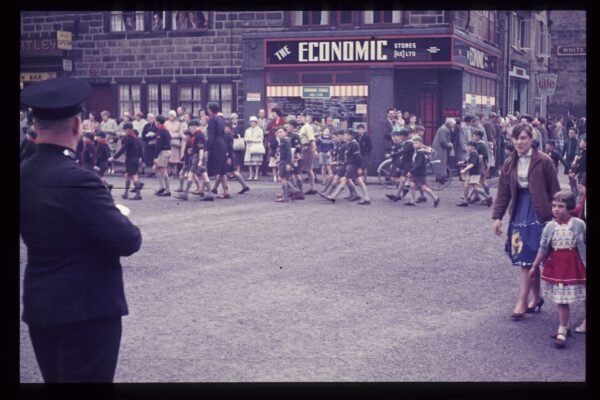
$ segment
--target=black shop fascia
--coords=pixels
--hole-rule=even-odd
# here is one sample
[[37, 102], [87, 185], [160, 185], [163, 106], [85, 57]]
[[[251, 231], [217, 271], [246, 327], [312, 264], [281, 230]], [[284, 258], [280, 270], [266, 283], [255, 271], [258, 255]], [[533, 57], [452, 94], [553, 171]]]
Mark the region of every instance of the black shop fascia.
[[[278, 105], [286, 114], [296, 115], [307, 110], [317, 121], [331, 115], [339, 128], [350, 128], [362, 123], [373, 134], [374, 152], [378, 152], [376, 143], [388, 108], [392, 107], [415, 114], [426, 129], [425, 141], [429, 143], [445, 116], [459, 116], [464, 113], [466, 96], [472, 88], [463, 84], [471, 74], [495, 81], [497, 77], [497, 56], [492, 49], [483, 48], [446, 31], [438, 34], [409, 35], [370, 34], [366, 31], [332, 37], [330, 33], [309, 32], [314, 37], [301, 37], [302, 33], [289, 32], [281, 39], [281, 33], [248, 34], [243, 37], [243, 84], [246, 95], [244, 107], [252, 115], [260, 108], [270, 109]], [[487, 102], [482, 98], [476, 97], [476, 102]], [[473, 92], [480, 90], [475, 83]]]

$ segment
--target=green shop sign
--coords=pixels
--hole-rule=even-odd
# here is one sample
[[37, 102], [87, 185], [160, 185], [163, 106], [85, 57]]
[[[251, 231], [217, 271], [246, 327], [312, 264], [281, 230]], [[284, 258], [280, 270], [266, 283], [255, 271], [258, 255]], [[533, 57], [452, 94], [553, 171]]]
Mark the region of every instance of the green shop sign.
[[331, 88], [328, 86], [302, 86], [302, 98], [331, 98]]

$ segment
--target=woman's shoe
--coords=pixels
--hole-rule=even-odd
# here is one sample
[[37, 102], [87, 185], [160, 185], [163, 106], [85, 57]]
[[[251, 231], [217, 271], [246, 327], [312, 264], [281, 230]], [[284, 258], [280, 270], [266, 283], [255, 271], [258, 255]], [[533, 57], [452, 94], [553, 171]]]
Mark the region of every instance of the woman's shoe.
[[556, 337], [554, 342], [555, 348], [559, 349], [563, 349], [565, 347], [566, 343], [566, 337], [567, 335], [563, 333], [558, 333], [557, 332]]
[[514, 311], [511, 315], [512, 320], [514, 321], [518, 321], [523, 319], [525, 314], [525, 312], [521, 313], [514, 313]]
[[[537, 304], [533, 307], [528, 307], [527, 306], [526, 313], [534, 313], [541, 312], [541, 307], [542, 307], [544, 303], [544, 299], [542, 298], [541, 297]], [[537, 312], [536, 310], [537, 308]]]

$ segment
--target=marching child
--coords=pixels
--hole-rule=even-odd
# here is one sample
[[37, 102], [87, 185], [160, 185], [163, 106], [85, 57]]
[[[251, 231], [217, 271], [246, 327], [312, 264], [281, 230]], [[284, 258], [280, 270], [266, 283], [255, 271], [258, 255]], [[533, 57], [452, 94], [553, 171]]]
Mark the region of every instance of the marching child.
[[412, 167], [412, 160], [414, 153], [414, 147], [412, 141], [407, 140], [408, 133], [408, 129], [403, 129], [396, 132], [392, 132], [392, 140], [394, 143], [391, 154], [392, 160], [392, 170], [394, 179], [397, 181], [398, 189], [396, 194], [385, 194], [390, 200], [397, 201], [401, 199], [407, 192], [405, 185], [408, 173]]
[[[184, 142], [185, 144], [183, 152], [182, 163], [182, 167], [178, 174], [179, 176], [179, 181], [180, 185], [178, 189], [175, 190], [175, 192], [184, 192], [184, 184], [188, 176], [191, 169], [192, 143], [192, 132], [189, 130], [184, 130]], [[187, 200], [187, 196], [178, 195], [174, 196], [181, 199]], [[189, 180], [193, 183], [193, 178]]]
[[330, 132], [330, 129], [326, 127], [316, 139], [317, 147], [319, 154], [319, 162], [321, 170], [321, 176], [324, 181], [326, 176], [331, 175], [332, 152], [334, 145], [333, 138]]
[[110, 148], [106, 139], [106, 133], [102, 131], [98, 131], [95, 136], [96, 142], [96, 164], [94, 169], [106, 187], [111, 191], [114, 185], [108, 183], [104, 178], [104, 175], [109, 168]]
[[357, 137], [360, 146], [361, 160], [362, 178], [365, 183], [367, 182], [368, 168], [368, 163], [369, 155], [372, 150], [372, 142], [369, 134], [365, 131], [365, 127], [362, 123], [356, 126], [358, 137]]
[[479, 155], [476, 148], [476, 143], [473, 141], [469, 141], [466, 146], [468, 157], [467, 164], [460, 172], [461, 176], [468, 173], [468, 177], [465, 179], [464, 200], [456, 206], [463, 207], [467, 207], [469, 204], [468, 200], [469, 196], [469, 185], [472, 189], [473, 193], [478, 193], [485, 197], [488, 208], [492, 203], [492, 197], [485, 193], [480, 184], [481, 164]]
[[[489, 151], [487, 143], [482, 139], [484, 131], [476, 129], [472, 131], [472, 137], [474, 142], [476, 142], [476, 149], [480, 156], [480, 178], [479, 182], [485, 193], [489, 196], [489, 187], [487, 183], [486, 178], [488, 173], [489, 157]], [[478, 201], [480, 199], [477, 193], [475, 193], [475, 196], [472, 202]], [[483, 200], [480, 204], [487, 204], [487, 201]]]
[[300, 190], [299, 194], [291, 194], [295, 200], [304, 200], [303, 189], [303, 182], [301, 172], [300, 161], [302, 158], [302, 149], [301, 138], [298, 129], [298, 124], [295, 119], [291, 119], [287, 124], [287, 133], [290, 140], [292, 155], [292, 182], [295, 182], [295, 186]]
[[96, 148], [94, 142], [94, 135], [90, 132], [86, 132], [83, 136], [83, 148], [80, 157], [80, 161], [81, 165], [87, 169], [94, 171], [95, 162]]
[[202, 197], [201, 201], [213, 201], [214, 197], [206, 193], [205, 190], [210, 191], [210, 182], [207, 171], [206, 164], [206, 155], [205, 151], [206, 139], [206, 128], [201, 127], [201, 123], [197, 120], [192, 120], [189, 125], [192, 130], [192, 151], [191, 168], [190, 172], [193, 180], [198, 186], [198, 190], [191, 193]]
[[282, 194], [277, 196], [276, 202], [289, 202], [289, 198], [291, 194], [292, 199], [299, 194], [302, 194], [301, 190], [291, 183], [288, 180], [291, 175], [293, 169], [292, 166], [292, 152], [291, 141], [288, 135], [288, 131], [282, 127], [277, 129], [276, 134], [279, 141], [279, 152], [280, 156], [279, 163], [279, 175], [282, 187]]
[[279, 147], [278, 149], [279, 143], [277, 135], [273, 135], [269, 139], [269, 166], [273, 171], [273, 182], [279, 182], [279, 175], [278, 171], [279, 165]]
[[122, 196], [123, 199], [128, 199], [128, 192], [132, 181], [136, 190], [135, 195], [131, 200], [142, 200], [141, 191], [143, 184], [139, 181], [138, 172], [140, 163], [143, 159], [143, 151], [142, 146], [137, 136], [137, 131], [134, 130], [132, 123], [127, 122], [123, 125], [123, 129], [126, 136], [124, 137], [122, 146], [116, 154], [107, 161], [111, 162], [119, 157], [124, 153], [125, 155], [126, 178], [125, 187], [125, 191]]
[[[557, 333], [553, 335], [555, 347], [561, 349], [565, 347], [567, 337], [570, 336], [569, 321], [570, 304], [585, 300], [586, 294], [585, 238], [586, 228], [585, 222], [578, 218], [570, 216], [570, 211], [575, 208], [575, 197], [572, 192], [563, 190], [555, 194], [552, 201], [552, 212], [555, 219], [546, 225], [542, 233], [538, 253], [529, 273], [532, 280], [539, 274], [539, 266], [543, 261], [542, 284], [542, 289], [544, 296], [551, 297], [558, 306], [559, 318], [559, 325]], [[544, 298], [538, 303], [540, 308]]]
[[426, 183], [426, 169], [427, 155], [428, 151], [424, 148], [421, 136], [416, 135], [411, 138], [415, 151], [413, 158], [413, 166], [407, 175], [411, 180], [411, 200], [403, 204], [407, 206], [415, 206], [415, 189], [419, 189], [430, 196], [434, 200], [433, 204], [435, 208], [439, 205], [440, 199], [437, 195], [436, 196]]
[[331, 151], [331, 157], [332, 161], [330, 167], [330, 174], [324, 179], [323, 184], [325, 185], [323, 191], [319, 193], [322, 195], [328, 193], [328, 189], [335, 185], [339, 181], [338, 171], [340, 167], [341, 152], [340, 150], [343, 144], [343, 140], [341, 137], [343, 133], [342, 131], [335, 131], [332, 136], [333, 142], [333, 147]]

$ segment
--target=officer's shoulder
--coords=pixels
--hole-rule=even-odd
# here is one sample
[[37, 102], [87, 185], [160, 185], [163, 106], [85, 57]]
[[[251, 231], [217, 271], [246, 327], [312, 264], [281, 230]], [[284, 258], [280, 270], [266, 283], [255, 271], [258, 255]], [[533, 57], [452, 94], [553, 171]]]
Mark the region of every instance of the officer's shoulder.
[[62, 166], [61, 172], [66, 183], [70, 185], [75, 185], [78, 187], [94, 187], [99, 185], [101, 186], [103, 185], [99, 177], [94, 172], [75, 163], [69, 163]]

